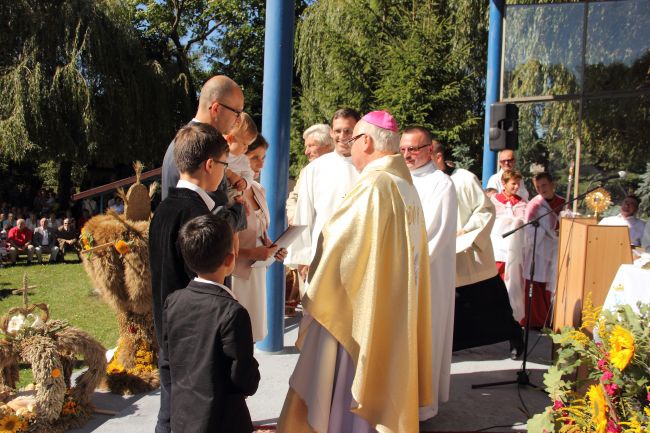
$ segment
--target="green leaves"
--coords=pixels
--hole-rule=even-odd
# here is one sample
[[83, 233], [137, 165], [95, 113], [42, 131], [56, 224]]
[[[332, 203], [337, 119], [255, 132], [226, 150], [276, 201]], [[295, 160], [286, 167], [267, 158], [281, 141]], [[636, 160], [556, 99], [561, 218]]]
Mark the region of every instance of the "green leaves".
[[473, 0], [462, 0], [448, 4], [443, 1], [390, 1], [354, 2], [347, 0], [320, 0], [307, 7], [296, 31], [296, 65], [302, 88], [299, 117], [304, 129], [312, 124], [328, 119], [336, 109], [346, 106], [365, 112], [376, 109], [387, 109], [395, 116], [400, 126], [419, 124], [427, 126], [452, 147], [455, 159], [467, 167], [476, 162], [481, 148], [484, 89], [481, 78], [485, 70], [485, 47], [487, 36], [485, 3]]

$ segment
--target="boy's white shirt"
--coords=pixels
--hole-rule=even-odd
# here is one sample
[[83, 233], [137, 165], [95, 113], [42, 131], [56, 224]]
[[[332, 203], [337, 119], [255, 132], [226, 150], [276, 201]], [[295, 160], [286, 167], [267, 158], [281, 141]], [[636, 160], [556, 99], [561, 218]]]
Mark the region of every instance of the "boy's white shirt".
[[249, 188], [254, 180], [254, 173], [250, 167], [249, 161], [248, 157], [244, 154], [240, 155], [235, 155], [229, 154], [227, 158], [228, 168], [233, 172], [237, 174], [246, 180], [247, 184], [247, 188]]
[[238, 301], [237, 297], [235, 295], [232, 290], [231, 290], [226, 286], [222, 284], [209, 280], [202, 278], [198, 276], [194, 278], [194, 281], [201, 283], [210, 284], [215, 285], [220, 287], [229, 293], [233, 298], [234, 299]]
[[207, 192], [197, 185], [185, 180], [181, 179], [176, 184], [176, 188], [182, 188], [189, 189], [197, 193], [202, 199], [211, 212], [215, 206], [215, 202], [207, 193]]

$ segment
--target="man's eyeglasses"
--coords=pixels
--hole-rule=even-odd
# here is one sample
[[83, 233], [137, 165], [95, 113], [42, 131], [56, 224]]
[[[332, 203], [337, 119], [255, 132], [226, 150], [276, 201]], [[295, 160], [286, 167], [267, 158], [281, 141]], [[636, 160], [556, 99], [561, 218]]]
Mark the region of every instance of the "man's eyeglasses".
[[221, 102], [216, 101], [219, 105], [236, 114], [236, 118], [239, 118], [243, 111], [235, 109]]
[[214, 158], [210, 158], [214, 161], [213, 162], [224, 165], [224, 169], [225, 171], [228, 167], [229, 163], [227, 162], [222, 161]]
[[365, 133], [361, 133], [356, 136], [353, 137], [348, 140], [344, 141], [343, 144], [349, 147], [351, 147], [357, 139], [361, 137], [366, 135]]
[[429, 144], [425, 144], [415, 147], [416, 146], [412, 146], [401, 148], [399, 149], [402, 154], [406, 153], [407, 150], [410, 153], [416, 153], [420, 151], [423, 148], [431, 145], [433, 143], [427, 143]]
[[500, 160], [499, 162], [503, 164], [514, 164], [515, 160], [514, 158], [510, 158], [512, 159], [508, 159]]

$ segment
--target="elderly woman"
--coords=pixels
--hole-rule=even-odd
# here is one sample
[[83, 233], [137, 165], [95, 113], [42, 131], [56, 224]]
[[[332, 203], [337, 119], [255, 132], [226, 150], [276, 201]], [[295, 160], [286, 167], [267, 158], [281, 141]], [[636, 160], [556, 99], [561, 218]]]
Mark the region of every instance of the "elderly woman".
[[251, 265], [256, 261], [263, 261], [274, 255], [278, 261], [283, 261], [287, 251], [283, 249], [278, 250], [277, 246], [272, 245], [267, 235], [267, 231], [269, 226], [270, 216], [266, 201], [264, 188], [257, 182], [263, 165], [268, 144], [261, 134], [249, 147], [246, 153], [250, 166], [255, 175], [256, 180], [244, 192], [244, 199], [248, 207], [247, 222], [247, 228], [239, 233], [239, 253], [233, 273], [232, 289], [239, 302], [246, 308], [250, 316], [254, 341], [261, 341], [267, 333], [266, 304], [266, 267], [252, 268]]

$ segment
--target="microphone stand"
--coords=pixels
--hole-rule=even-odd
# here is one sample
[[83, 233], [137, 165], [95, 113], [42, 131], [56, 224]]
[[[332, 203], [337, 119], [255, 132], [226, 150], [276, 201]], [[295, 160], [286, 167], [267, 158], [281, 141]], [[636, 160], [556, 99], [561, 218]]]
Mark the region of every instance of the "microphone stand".
[[524, 338], [524, 349], [521, 369], [517, 371], [517, 379], [514, 380], [471, 385], [472, 389], [503, 385], [514, 384], [529, 386], [537, 389], [539, 387], [531, 382], [529, 373], [526, 369], [528, 354], [528, 349], [533, 289], [535, 268], [535, 261], [537, 232], [540, 220], [550, 214], [558, 211], [575, 201], [579, 200], [600, 187], [599, 185], [592, 188], [561, 205], [557, 206], [549, 211], [530, 221], [501, 235], [504, 239], [528, 226], [534, 226], [534, 231], [532, 257], [530, 269], [530, 280], [527, 303], [527, 310]]

